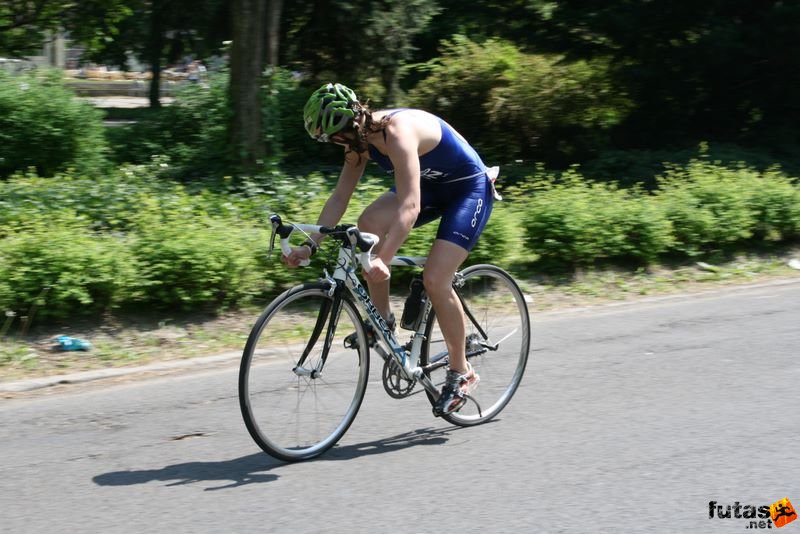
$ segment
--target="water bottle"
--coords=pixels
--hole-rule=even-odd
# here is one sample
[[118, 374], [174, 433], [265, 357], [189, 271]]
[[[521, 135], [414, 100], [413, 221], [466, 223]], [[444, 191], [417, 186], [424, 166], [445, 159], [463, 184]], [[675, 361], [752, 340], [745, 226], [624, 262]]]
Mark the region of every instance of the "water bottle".
[[415, 278], [411, 281], [410, 288], [410, 292], [406, 300], [400, 324], [401, 328], [408, 330], [416, 330], [420, 324], [427, 299], [424, 289], [422, 278]]

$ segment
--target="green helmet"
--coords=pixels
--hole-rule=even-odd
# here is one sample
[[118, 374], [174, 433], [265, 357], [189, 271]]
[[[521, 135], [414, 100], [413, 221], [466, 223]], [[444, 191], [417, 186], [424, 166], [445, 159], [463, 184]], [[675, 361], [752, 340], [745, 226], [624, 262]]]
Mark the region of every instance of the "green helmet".
[[352, 103], [359, 102], [355, 92], [343, 85], [329, 83], [322, 86], [311, 95], [304, 108], [304, 127], [311, 137], [321, 142], [326, 142], [330, 141], [330, 136], [342, 130], [355, 117], [355, 113], [352, 107]]

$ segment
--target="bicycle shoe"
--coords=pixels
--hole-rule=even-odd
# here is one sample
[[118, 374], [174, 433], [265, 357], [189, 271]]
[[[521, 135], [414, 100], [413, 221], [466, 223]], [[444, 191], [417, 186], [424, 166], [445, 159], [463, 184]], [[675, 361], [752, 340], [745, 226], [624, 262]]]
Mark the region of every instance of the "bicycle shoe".
[[448, 369], [445, 382], [438, 400], [433, 408], [433, 414], [438, 417], [456, 412], [462, 408], [466, 402], [468, 396], [475, 388], [480, 381], [480, 377], [468, 362], [468, 372], [462, 373]]
[[[371, 323], [367, 322], [364, 322], [366, 338], [367, 338], [367, 343], [369, 347], [373, 347], [377, 345], [378, 337]], [[347, 348], [352, 348], [357, 346], [357, 333], [353, 332], [345, 337], [344, 342], [344, 346]], [[390, 330], [395, 331], [396, 329], [396, 322], [394, 314], [391, 314], [389, 320], [386, 321]]]

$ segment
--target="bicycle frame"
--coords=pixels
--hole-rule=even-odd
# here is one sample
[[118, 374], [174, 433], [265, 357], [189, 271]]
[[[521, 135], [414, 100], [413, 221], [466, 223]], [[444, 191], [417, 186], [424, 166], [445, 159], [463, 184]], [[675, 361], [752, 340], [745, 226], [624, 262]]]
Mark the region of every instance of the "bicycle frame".
[[[370, 347], [384, 359], [380, 377], [387, 395], [398, 400], [423, 392], [433, 408], [433, 415], [459, 426], [469, 427], [489, 421], [504, 409], [520, 384], [530, 352], [530, 323], [525, 296], [509, 273], [494, 265], [472, 265], [454, 274], [451, 288], [464, 310], [464, 340], [444, 339], [440, 322], [429, 299], [410, 303], [401, 324], [417, 330], [396, 335], [384, 320], [359, 276], [359, 264], [370, 270], [370, 252], [379, 240], [349, 224], [332, 227], [284, 224], [276, 214], [271, 218], [273, 233], [269, 248], [272, 252], [277, 234], [285, 256], [293, 254], [288, 240], [294, 231], [327, 235], [338, 242], [338, 254], [329, 259], [323, 278], [287, 289], [268, 306], [254, 324], [244, 349], [239, 372], [239, 403], [248, 432], [265, 452], [284, 461], [300, 461], [317, 457], [335, 445], [347, 431], [360, 410], [370, 378]], [[449, 411], [440, 408], [442, 399], [437, 386], [450, 383], [443, 391], [451, 392], [453, 375], [443, 372], [452, 356], [448, 348], [462, 352], [461, 342], [467, 358], [474, 365], [475, 379], [489, 385], [473, 395], [473, 387], [461, 391], [464, 401]], [[394, 257], [389, 265], [424, 267], [427, 258]], [[411, 289], [415, 296], [418, 288], [416, 280]], [[421, 316], [411, 317], [421, 308]]]
[[[407, 353], [385, 321], [369, 297], [368, 293], [356, 274], [356, 269], [359, 262], [365, 269], [370, 270], [370, 251], [378, 241], [377, 236], [359, 232], [353, 227], [338, 231], [348, 233], [350, 245], [340, 247], [333, 276], [325, 270], [325, 279], [330, 286], [329, 296], [333, 298], [333, 306], [320, 314], [320, 320], [306, 350], [294, 370], [296, 374], [314, 377], [320, 374], [327, 358], [335, 332], [337, 319], [341, 308], [338, 294], [343, 286], [347, 289], [375, 329], [383, 343], [390, 349], [388, 353], [376, 344], [376, 350], [384, 360], [392, 358], [399, 366], [406, 379], [421, 383], [428, 392], [435, 396], [439, 394], [437, 388], [418, 365], [425, 330], [431, 306], [430, 300], [426, 303], [423, 318], [413, 336], [411, 350]], [[291, 254], [291, 248], [288, 243], [289, 237], [294, 230], [298, 230], [305, 234], [312, 233], [332, 234], [331, 229], [317, 225], [293, 224], [287, 229], [281, 222], [279, 217], [272, 216], [273, 230], [280, 235], [282, 252], [286, 255]], [[325, 343], [319, 369], [308, 369], [303, 367], [306, 356], [316, 342], [324, 326], [325, 318], [328, 313], [330, 317], [326, 334]], [[399, 266], [424, 266], [426, 257], [415, 257], [395, 256], [389, 264]], [[361, 251], [357, 260], [356, 247]], [[362, 236], [367, 239], [358, 242]]]
[[[411, 349], [409, 353], [399, 342], [396, 337], [371, 300], [363, 284], [355, 273], [356, 267], [353, 257], [346, 248], [340, 248], [336, 269], [331, 277], [326, 274], [326, 278], [335, 290], [335, 285], [343, 284], [353, 297], [374, 327], [380, 338], [389, 350], [388, 354], [380, 345], [376, 345], [376, 350], [383, 359], [392, 358], [400, 367], [408, 380], [420, 382], [426, 390], [438, 396], [438, 390], [418, 365], [427, 319], [431, 306], [430, 300], [423, 311], [423, 319], [413, 335]], [[417, 266], [423, 266], [426, 258], [415, 258], [396, 256], [391, 260], [390, 265]]]

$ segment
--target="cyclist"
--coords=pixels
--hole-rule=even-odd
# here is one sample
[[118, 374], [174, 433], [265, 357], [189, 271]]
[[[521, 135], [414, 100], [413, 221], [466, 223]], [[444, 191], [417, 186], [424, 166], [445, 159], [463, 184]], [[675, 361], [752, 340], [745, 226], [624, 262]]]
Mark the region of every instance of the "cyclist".
[[[389, 303], [389, 263], [413, 228], [441, 217], [436, 239], [428, 255], [423, 275], [423, 284], [435, 310], [449, 353], [449, 367], [445, 384], [433, 414], [438, 416], [458, 411], [466, 401], [465, 397], [477, 384], [480, 378], [465, 358], [466, 327], [463, 309], [451, 286], [453, 276], [474, 246], [492, 211], [496, 168], [489, 170], [466, 140], [441, 118], [419, 109], [401, 108], [374, 111], [359, 101], [354, 91], [343, 85], [327, 83], [313, 93], [304, 107], [304, 123], [309, 136], [321, 142], [331, 142], [344, 146], [344, 163], [336, 186], [319, 215], [318, 225], [335, 226], [344, 213], [369, 160], [375, 161], [381, 168], [394, 175], [394, 186], [369, 205], [358, 219], [358, 228], [381, 237], [371, 271], [364, 273], [374, 304], [393, 330], [395, 321]], [[315, 233], [304, 245], [295, 248], [284, 260], [289, 267], [295, 267], [315, 253], [323, 236]]]

